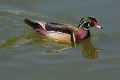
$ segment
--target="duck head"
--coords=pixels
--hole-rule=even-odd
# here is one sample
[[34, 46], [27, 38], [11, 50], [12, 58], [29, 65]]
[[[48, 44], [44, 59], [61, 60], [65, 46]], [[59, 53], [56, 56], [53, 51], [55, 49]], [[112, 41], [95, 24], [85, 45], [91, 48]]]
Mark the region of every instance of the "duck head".
[[83, 28], [86, 30], [89, 30], [90, 27], [94, 27], [98, 29], [102, 29], [104, 27], [100, 26], [100, 25], [96, 19], [97, 18], [89, 17], [84, 17], [80, 19], [80, 24], [79, 22], [78, 28], [82, 27]]

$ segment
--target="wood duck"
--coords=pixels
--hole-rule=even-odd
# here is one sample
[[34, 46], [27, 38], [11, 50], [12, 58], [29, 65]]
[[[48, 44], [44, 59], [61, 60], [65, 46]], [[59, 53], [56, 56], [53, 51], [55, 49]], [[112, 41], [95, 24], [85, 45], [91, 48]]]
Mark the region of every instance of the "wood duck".
[[81, 41], [90, 37], [90, 32], [89, 28], [91, 27], [95, 27], [99, 29], [102, 29], [102, 27], [101, 27], [96, 19], [97, 18], [89, 17], [85, 17], [81, 18], [78, 26], [74, 26], [69, 24], [65, 24], [61, 23], [51, 22], [38, 21], [27, 19], [29, 18], [24, 19], [24, 22], [34, 29], [37, 33], [48, 38], [52, 39], [56, 42], [62, 43], [66, 43], [71, 44], [74, 48], [76, 45], [77, 44], [81, 42]]

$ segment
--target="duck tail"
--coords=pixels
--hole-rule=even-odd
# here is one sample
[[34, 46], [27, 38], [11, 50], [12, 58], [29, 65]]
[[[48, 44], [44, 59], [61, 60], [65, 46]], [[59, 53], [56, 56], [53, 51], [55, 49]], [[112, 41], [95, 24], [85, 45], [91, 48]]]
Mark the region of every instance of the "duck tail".
[[39, 28], [39, 24], [34, 21], [31, 20], [27, 18], [25, 18], [24, 21], [25, 23], [34, 29], [35, 29]]

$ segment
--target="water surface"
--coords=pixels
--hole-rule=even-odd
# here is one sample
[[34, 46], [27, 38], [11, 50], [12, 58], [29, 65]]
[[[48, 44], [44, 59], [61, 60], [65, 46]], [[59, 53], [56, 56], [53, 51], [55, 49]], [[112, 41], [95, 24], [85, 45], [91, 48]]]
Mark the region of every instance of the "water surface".
[[92, 28], [92, 33], [94, 33], [93, 40], [93, 45], [98, 48], [103, 49], [98, 55], [100, 56], [96, 59], [92, 60], [86, 58], [81, 55], [80, 47], [76, 48], [68, 49], [56, 54], [56, 53], [51, 52], [53, 51], [60, 47], [56, 45], [52, 44], [45, 44], [31, 43], [10, 48], [0, 48], [0, 80], [81, 80], [79, 79], [85, 80], [89, 79], [90, 80], [112, 80], [114, 79], [119, 80], [120, 68], [120, 51], [119, 44], [120, 38], [119, 34], [120, 34], [119, 28], [120, 30], [119, 23], [120, 13], [119, 9], [120, 5], [119, 6], [120, 1], [116, 0], [113, 1], [111, 0], [61, 0], [0, 0], [0, 43], [2, 43], [12, 37], [17, 37], [23, 35], [27, 33], [26, 30], [28, 26], [24, 24], [23, 19], [27, 17], [35, 19], [58, 22], [69, 23], [75, 25], [79, 23], [79, 20], [81, 16], [93, 16], [97, 18], [101, 23], [104, 28], [104, 30], [100, 31], [93, 29]]

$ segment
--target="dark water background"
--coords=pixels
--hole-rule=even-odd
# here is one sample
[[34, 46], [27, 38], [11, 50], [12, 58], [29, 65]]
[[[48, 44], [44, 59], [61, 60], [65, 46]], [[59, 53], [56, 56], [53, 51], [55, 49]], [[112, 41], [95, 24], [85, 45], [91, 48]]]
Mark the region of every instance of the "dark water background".
[[119, 25], [120, 23], [120, 10], [119, 12], [120, 4], [119, 6], [120, 1], [118, 0], [0, 0], [0, 41], [1, 43], [10, 38], [15, 36], [19, 36], [24, 34], [24, 30], [26, 26], [23, 21], [24, 17], [29, 17], [35, 19], [42, 19], [48, 21], [62, 22], [67, 23], [74, 24], [78, 24], [80, 16], [93, 16], [97, 18], [101, 23], [105, 30], [99, 31], [92, 30], [92, 32], [96, 33], [95, 36], [97, 39], [92, 43], [98, 48], [104, 49], [99, 54], [98, 58], [94, 60], [90, 60], [85, 58], [81, 55], [80, 50], [79, 48], [74, 48], [63, 51], [62, 54], [59, 54], [51, 55], [49, 50], [54, 50], [54, 47], [49, 46], [48, 44], [48, 48], [46, 48], [40, 45], [34, 44], [28, 44], [13, 48], [1, 48], [0, 51], [0, 80], [119, 80], [120, 78], [120, 41], [120, 29]]

